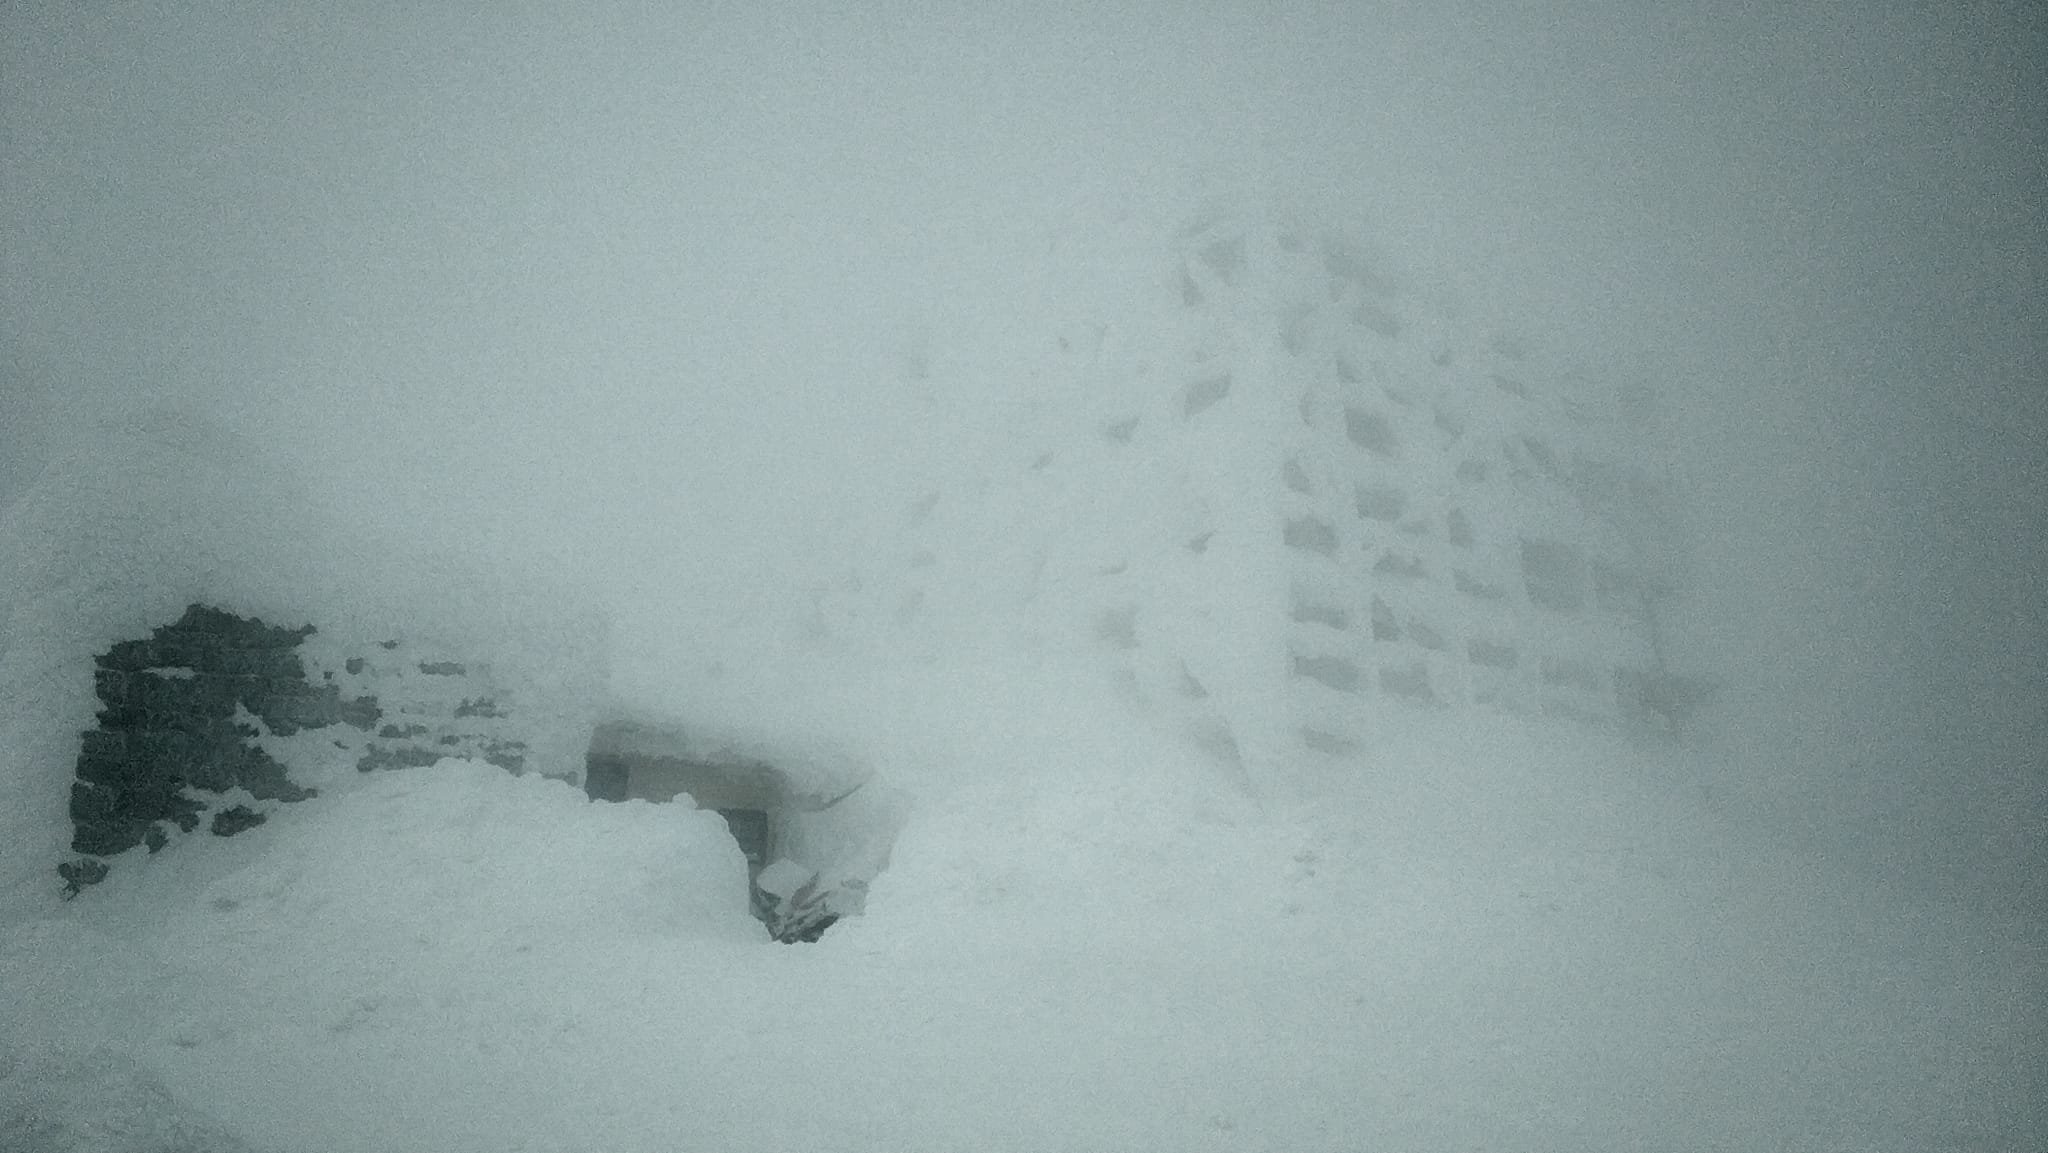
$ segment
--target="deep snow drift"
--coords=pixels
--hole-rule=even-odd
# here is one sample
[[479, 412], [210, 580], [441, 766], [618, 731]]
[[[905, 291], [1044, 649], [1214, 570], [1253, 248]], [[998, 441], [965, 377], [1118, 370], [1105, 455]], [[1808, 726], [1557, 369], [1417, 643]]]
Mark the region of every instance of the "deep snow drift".
[[680, 805], [590, 804], [568, 786], [459, 762], [367, 778], [336, 764], [328, 793], [230, 841], [198, 837], [42, 916], [8, 924], [0, 954], [9, 1060], [0, 1066], [0, 1144], [10, 1148], [216, 1148], [172, 1139], [172, 1120], [272, 1150], [1003, 1149], [1632, 1149], [2023, 1150], [2037, 1136], [2039, 932], [1857, 888], [1818, 863], [1738, 834], [1647, 773], [1643, 754], [1576, 734], [1481, 724], [1457, 735], [1420, 723], [1355, 785], [1262, 813], [1192, 769], [1075, 762], [963, 785], [919, 807], [862, 916], [810, 946], [777, 947], [744, 912], [741, 859], [713, 816]]

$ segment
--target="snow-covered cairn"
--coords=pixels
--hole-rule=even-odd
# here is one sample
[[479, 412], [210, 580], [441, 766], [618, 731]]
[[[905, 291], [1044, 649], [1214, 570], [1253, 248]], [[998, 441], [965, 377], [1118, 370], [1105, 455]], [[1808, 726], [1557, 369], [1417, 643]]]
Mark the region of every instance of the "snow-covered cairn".
[[1028, 369], [1030, 397], [997, 432], [990, 465], [930, 489], [910, 511], [886, 580], [861, 582], [898, 633], [944, 645], [1008, 619], [1032, 645], [1057, 634], [1098, 652], [1131, 702], [1255, 778], [1315, 756], [1342, 758], [1361, 748], [1385, 708], [1475, 708], [1569, 716], [1598, 724], [1651, 724], [1661, 673], [1655, 606], [1669, 590], [1666, 501], [1639, 391], [1603, 386], [1548, 363], [1525, 342], [1467, 325], [1345, 237], [1232, 207], [1195, 218], [1168, 247], [1095, 254], [1088, 273], [1128, 279], [1114, 314], [1072, 319]]

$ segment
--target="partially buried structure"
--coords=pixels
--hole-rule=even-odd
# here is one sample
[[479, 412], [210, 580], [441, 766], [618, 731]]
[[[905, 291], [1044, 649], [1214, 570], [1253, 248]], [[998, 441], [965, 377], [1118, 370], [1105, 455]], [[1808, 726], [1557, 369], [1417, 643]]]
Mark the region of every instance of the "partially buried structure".
[[841, 613], [938, 645], [959, 634], [959, 621], [1019, 614], [1032, 638], [1061, 633], [1095, 650], [1131, 701], [1254, 778], [1363, 750], [1383, 709], [1488, 709], [1650, 731], [1669, 730], [1684, 708], [1684, 686], [1667, 672], [1657, 632], [1659, 605], [1675, 590], [1670, 489], [1657, 464], [1651, 389], [1595, 380], [1546, 358], [1527, 342], [1465, 322], [1343, 236], [1235, 208], [1194, 218], [1168, 248], [1108, 255], [1140, 293], [1123, 297], [1124, 314], [1073, 318], [1030, 371], [1045, 402], [1021, 406], [987, 459], [918, 499], [873, 575], [849, 582], [867, 607]]
[[[1092, 276], [1115, 285], [1099, 315], [1071, 315], [1000, 388], [1024, 396], [970, 474], [930, 486], [846, 597], [818, 603], [827, 630], [868, 629], [873, 643], [945, 645], [990, 628], [1030, 643], [1061, 637], [1097, 655], [1115, 692], [1261, 786], [1305, 763], [1361, 754], [1387, 710], [1495, 710], [1655, 731], [1682, 717], [1690, 689], [1664, 667], [1657, 614], [1675, 586], [1671, 517], [1643, 388], [1593, 381], [1514, 339], [1465, 321], [1341, 236], [1239, 208], [1201, 214], [1169, 242], [1082, 254]], [[814, 760], [709, 744], [671, 720], [608, 716], [602, 639], [552, 606], [511, 603], [448, 643], [377, 632], [270, 626], [215, 606], [258, 603], [319, 622], [321, 581], [344, 562], [313, 563], [298, 531], [242, 538], [281, 519], [240, 472], [245, 454], [203, 430], [175, 425], [134, 430], [113, 449], [54, 473], [0, 523], [17, 547], [8, 635], [38, 640], [0, 650], [0, 683], [48, 706], [15, 711], [9, 743], [57, 765], [96, 693], [100, 725], [85, 735], [72, 780], [21, 793], [15, 837], [47, 837], [50, 811], [68, 797], [74, 843], [62, 877], [73, 894], [105, 874], [105, 858], [199, 826], [227, 835], [306, 795], [258, 745], [299, 728], [319, 728], [366, 773], [465, 757], [573, 778], [598, 799], [692, 800], [726, 816], [771, 925], [865, 881], [887, 853], [888, 812], [853, 820], [860, 776]], [[100, 587], [83, 606], [70, 571], [150, 574]], [[109, 532], [74, 523], [140, 499], [148, 506]], [[381, 611], [432, 623], [440, 612], [398, 602]], [[106, 480], [104, 461], [129, 461], [129, 471]], [[882, 830], [863, 841], [832, 825]], [[186, 589], [216, 602], [177, 603]]]
[[611, 718], [595, 726], [586, 762], [585, 790], [593, 800], [671, 802], [684, 796], [698, 808], [718, 811], [746, 858], [754, 911], [780, 940], [813, 940], [842, 915], [860, 908], [867, 882], [887, 854], [886, 821], [882, 841], [854, 852], [817, 853], [817, 826], [869, 782], [867, 767], [850, 759], [779, 755], [674, 722], [646, 719]]

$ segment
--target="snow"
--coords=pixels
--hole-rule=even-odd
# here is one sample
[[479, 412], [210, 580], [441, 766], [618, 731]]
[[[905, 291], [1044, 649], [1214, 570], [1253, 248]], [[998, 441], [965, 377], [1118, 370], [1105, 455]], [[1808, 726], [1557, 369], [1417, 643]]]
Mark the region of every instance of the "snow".
[[81, 1052], [44, 1052], [0, 1057], [0, 1147], [54, 1153], [240, 1153], [249, 1147], [213, 1121], [184, 1107], [134, 1059], [112, 1048]]
[[[1087, 653], [1091, 605], [1073, 587], [1037, 589], [1051, 607], [1013, 611], [1032, 565], [1001, 529], [1023, 513], [1000, 488], [977, 516], [942, 502], [928, 510], [975, 571], [1022, 578], [947, 585], [960, 600], [891, 652], [845, 644], [768, 650], [748, 664], [698, 676], [643, 637], [609, 699], [619, 717], [687, 717], [749, 755], [795, 752], [809, 793], [845, 802], [791, 818], [792, 853], [869, 884], [863, 908], [812, 944], [778, 945], [749, 913], [746, 863], [719, 816], [682, 804], [594, 804], [566, 783], [463, 761], [366, 775], [321, 731], [258, 738], [319, 794], [234, 837], [188, 836], [153, 856], [137, 847], [75, 901], [56, 899], [67, 774], [94, 706], [90, 653], [170, 619], [196, 594], [285, 621], [323, 613], [308, 659], [327, 668], [391, 621], [543, 683], [530, 695], [587, 701], [604, 686], [579, 605], [478, 559], [379, 558], [251, 446], [183, 417], [120, 424], [52, 467], [0, 520], [0, 557], [15, 593], [0, 633], [0, 990], [0, 1148], [319, 1151], [1127, 1149], [1131, 1150], [1810, 1149], [1873, 1153], [2039, 1147], [2044, 929], [2009, 911], [1899, 888], [1719, 814], [1700, 782], [1720, 779], [1706, 755], [1631, 746], [1610, 734], [1476, 712], [1382, 710], [1360, 757], [1303, 759], [1253, 788], [1156, 723]], [[1155, 539], [1128, 536], [1076, 497], [1062, 505], [1072, 569], [1184, 550], [1170, 514]], [[588, 708], [565, 705], [554, 722], [569, 743], [588, 738]], [[1271, 679], [1248, 671], [1215, 692], [1272, 693]], [[1129, 595], [1163, 600], [1173, 567]], [[1086, 486], [1088, 468], [1058, 468], [1045, 481]], [[1284, 572], [1240, 583], [1287, 591]]]
[[[1591, 733], [1480, 715], [1382, 716], [1367, 758], [1299, 765], [1291, 788], [1258, 794], [1133, 711], [1098, 665], [996, 628], [869, 664], [762, 661], [701, 686], [690, 702], [713, 727], [816, 755], [821, 779], [866, 781], [840, 805], [793, 819], [793, 850], [873, 879], [864, 906], [812, 944], [778, 945], [748, 912], [746, 863], [718, 816], [683, 804], [593, 804], [566, 783], [462, 761], [366, 775], [320, 730], [258, 740], [321, 793], [230, 839], [200, 835], [118, 857], [107, 880], [62, 903], [50, 871], [64, 844], [63, 782], [93, 706], [89, 652], [174, 614], [201, 578], [248, 611], [281, 611], [307, 589], [346, 622], [311, 639], [315, 664], [336, 664], [348, 627], [417, 594], [442, 607], [461, 599], [400, 581], [352, 587], [313, 570], [321, 537], [251, 532], [277, 510], [248, 481], [250, 453], [193, 455], [160, 428], [128, 432], [48, 475], [0, 524], [20, 581], [0, 653], [10, 692], [0, 719], [10, 896], [0, 923], [0, 1148], [246, 1148], [277, 1151], [1174, 1149], [2023, 1149], [2043, 1128], [2029, 1088], [2040, 1071], [2041, 927], [1998, 912], [1891, 890], [1719, 818], [1693, 783], [1711, 768]], [[108, 524], [106, 493], [147, 492], [155, 470], [213, 485], [212, 499]], [[507, 669], [531, 666], [560, 636], [543, 627], [493, 634], [457, 612], [450, 623]], [[625, 707], [664, 699], [653, 676], [620, 685]], [[237, 492], [256, 507], [221, 513]]]
[[[321, 731], [258, 740], [321, 793], [232, 838], [184, 837], [154, 856], [137, 847], [75, 901], [56, 899], [67, 775], [94, 706], [90, 653], [170, 619], [196, 594], [289, 622], [313, 606], [336, 620], [308, 641], [309, 660], [328, 668], [393, 621], [581, 702], [604, 687], [579, 608], [480, 559], [379, 558], [254, 448], [183, 417], [116, 425], [54, 466], [0, 520], [0, 560], [16, 593], [0, 635], [0, 990], [0, 1148], [319, 1151], [1128, 1149], [1132, 1150], [1811, 1149], [1866, 1153], [2039, 1147], [2044, 929], [2011, 911], [1899, 888], [1720, 813], [1701, 784], [1721, 778], [1706, 754], [1634, 747], [1608, 734], [1474, 712], [1382, 711], [1361, 756], [1302, 759], [1255, 789], [1158, 724], [1083, 650], [1102, 641], [1079, 585], [1037, 590], [1050, 607], [1014, 611], [1033, 569], [1002, 530], [1024, 512], [999, 488], [976, 516], [939, 501], [927, 521], [959, 543], [970, 576], [894, 651], [843, 644], [765, 650], [749, 663], [698, 675], [642, 636], [608, 698], [618, 717], [675, 717], [750, 754], [795, 753], [809, 793], [845, 802], [791, 818], [792, 855], [870, 883], [863, 908], [812, 944], [778, 945], [748, 912], [747, 865], [718, 815], [678, 804], [593, 804], [566, 783], [462, 761], [366, 775]], [[1075, 570], [1184, 549], [1171, 514], [1151, 540], [1089, 518], [1087, 465], [1049, 468]], [[555, 726], [588, 741], [588, 709], [564, 705]], [[1172, 566], [1130, 595], [1160, 600]], [[1231, 693], [1279, 691], [1249, 670]]]
[[766, 894], [781, 899], [788, 898], [813, 879], [814, 873], [793, 861], [783, 857], [764, 868], [755, 880], [756, 887]]
[[[1799, 412], [1888, 461], [1904, 391], [1828, 365], [1890, 361], [1942, 402], [1981, 400], [1986, 356], [1853, 347], [1859, 323], [1890, 337], [1897, 309], [1872, 306], [1857, 324], [1807, 298], [1897, 300], [1907, 250], [1840, 243], [1857, 213], [1801, 217], [1835, 121], [1709, 107], [1712, 142], [1689, 125], [1716, 52], [1666, 59], [1593, 13], [1562, 38], [1553, 12], [1482, 46], [1386, 25], [1276, 22], [1265, 6], [1200, 19], [725, 16], [709, 27], [119, 15], [107, 31], [45, 13], [10, 22], [20, 226], [7, 336], [21, 336], [20, 378], [0, 412], [0, 1150], [2034, 1150], [2047, 1146], [2048, 926], [1959, 885], [1894, 883], [1804, 825], [1843, 805], [1864, 778], [1841, 768], [1932, 722], [1961, 689], [1925, 692], [1927, 668], [1975, 669], [1972, 716], [2005, 736], [1998, 823], [1938, 826], [1917, 803], [1997, 777], [1953, 760], [1914, 765], [1915, 803], [1896, 827], [1991, 870], [2038, 843], [2038, 724], [2003, 719], [2033, 698], [2025, 579], [1955, 640], [1950, 616], [1840, 607], [1876, 589], [1946, 602], [1959, 590], [2032, 573], [2003, 487], [2029, 468], [1953, 453], [1986, 479], [1905, 504], [1984, 538], [1910, 580], [1885, 576], [1924, 539], [1890, 511], [1910, 487], [1799, 428]], [[1723, 524], [1704, 571], [1720, 575], [1684, 640], [1741, 657], [1750, 695], [1838, 701], [1749, 742], [1739, 771], [1710, 752], [1631, 746], [1608, 733], [1450, 710], [1375, 712], [1354, 757], [1289, 756], [1291, 708], [1357, 722], [1356, 701], [1281, 671], [1288, 600], [1324, 589], [1274, 558], [1273, 517], [1337, 504], [1357, 478], [1303, 465], [1300, 490], [1281, 491], [1288, 435], [1345, 424], [1335, 393], [1279, 404], [1283, 347], [1300, 333], [1248, 324], [1255, 348], [1186, 320], [1176, 243], [1197, 293], [1252, 275], [1263, 250], [1209, 248], [1206, 229], [1245, 209], [1347, 225], [1368, 217], [1510, 289], [1601, 368], [1672, 381], [1696, 435], [1679, 445]], [[56, 885], [79, 732], [93, 724], [92, 655], [203, 600], [274, 622], [319, 624], [302, 651], [352, 696], [359, 646], [399, 634], [395, 669], [449, 653], [546, 702], [553, 744], [523, 777], [460, 759], [392, 773], [312, 730], [257, 739], [319, 794], [233, 836], [133, 849], [74, 901]], [[545, 774], [572, 772], [599, 715], [716, 736], [715, 748], [794, 769], [807, 798], [844, 799], [789, 819], [772, 889], [824, 864], [820, 889], [866, 897], [815, 944], [781, 945], [749, 914], [747, 864], [718, 815], [678, 804], [597, 804]], [[1689, 157], [1761, 135], [1773, 214], [1745, 216]], [[1801, 551], [1840, 499], [1914, 547]], [[1639, 101], [1607, 66], [1528, 72], [1531, 50], [1670, 71], [1684, 99]], [[1370, 307], [1419, 374], [1456, 309]], [[1527, 431], [1449, 393], [1436, 427], [1497, 439]], [[1220, 709], [1237, 773], [1160, 701]], [[1754, 796], [1802, 798], [1769, 821], [1727, 804], [1729, 782], [1768, 780]], [[1550, 115], [1619, 99], [1653, 131], [1613, 133], [1611, 118]], [[2026, 421], [1974, 420], [1967, 444], [2016, 447]], [[1478, 528], [1560, 513], [1474, 500]], [[1188, 166], [1235, 159], [1192, 213]], [[1335, 251], [1357, 287], [1404, 263]], [[1231, 364], [1155, 387], [1182, 353]], [[1453, 597], [1424, 589], [1396, 607], [1452, 616]], [[1893, 660], [1897, 625], [1943, 660]], [[1883, 718], [1888, 681], [1913, 682], [1911, 710]], [[1804, 230], [1844, 257], [1818, 281]], [[1616, 210], [1614, 172], [1631, 172], [1635, 218]]]
[[6, 1042], [0, 1134], [25, 1133], [22, 1100], [113, 1131], [140, 1097], [151, 1114], [207, 1116], [253, 1148], [281, 1150], [994, 1149], [2020, 1149], [2042, 1120], [2026, 1097], [2040, 940], [1971, 913], [1866, 890], [1780, 847], [1740, 834], [1646, 772], [1642, 754], [1574, 732], [1481, 725], [1456, 734], [1418, 723], [1364, 776], [1265, 812], [1200, 777], [1077, 763], [966, 785], [916, 810], [861, 915], [811, 945], [776, 946], [745, 912], [745, 864], [716, 816], [684, 805], [590, 804], [567, 785], [461, 762], [347, 781], [233, 839], [195, 838], [6, 930], [0, 956]]

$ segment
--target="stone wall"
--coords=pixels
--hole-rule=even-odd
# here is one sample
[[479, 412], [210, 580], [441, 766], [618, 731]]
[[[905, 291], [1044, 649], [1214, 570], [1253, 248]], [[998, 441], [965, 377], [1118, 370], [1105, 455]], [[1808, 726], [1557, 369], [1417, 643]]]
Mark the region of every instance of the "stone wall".
[[[297, 648], [314, 629], [277, 627], [195, 603], [175, 623], [155, 629], [149, 637], [115, 644], [95, 658], [94, 684], [101, 704], [97, 727], [83, 734], [70, 800], [74, 852], [87, 855], [60, 867], [71, 891], [105, 876], [104, 858], [145, 843], [152, 853], [162, 849], [174, 831], [193, 832], [210, 806], [203, 794], [222, 795], [239, 788], [258, 801], [299, 802], [314, 793], [290, 780], [286, 767], [250, 741], [260, 733], [243, 717], [254, 716], [274, 734], [346, 722], [364, 728], [379, 714], [373, 698], [344, 699], [336, 686], [310, 683]], [[210, 831], [229, 836], [265, 819], [245, 804], [213, 811]]]
[[513, 716], [516, 704], [507, 688], [497, 683], [489, 663], [465, 658], [442, 647], [401, 638], [392, 638], [353, 648], [314, 654], [314, 668], [323, 682], [379, 701], [380, 721], [363, 747], [356, 765], [361, 771], [424, 766], [448, 756], [485, 761], [515, 773], [527, 770], [529, 753], [526, 726]]
[[263, 823], [277, 807], [317, 796], [303, 764], [286, 763], [265, 747], [308, 730], [323, 730], [322, 757], [346, 759], [359, 773], [418, 767], [449, 757], [483, 760], [515, 773], [529, 770], [536, 725], [553, 724], [550, 708], [530, 704], [517, 687], [499, 683], [488, 666], [432, 644], [399, 638], [353, 642], [322, 633], [312, 625], [280, 626], [195, 603], [176, 621], [95, 655], [95, 686], [100, 703], [96, 727], [82, 734], [70, 801], [73, 858], [58, 866], [69, 895], [106, 877], [110, 858], [140, 845], [153, 854], [204, 825], [212, 835], [229, 836]]

